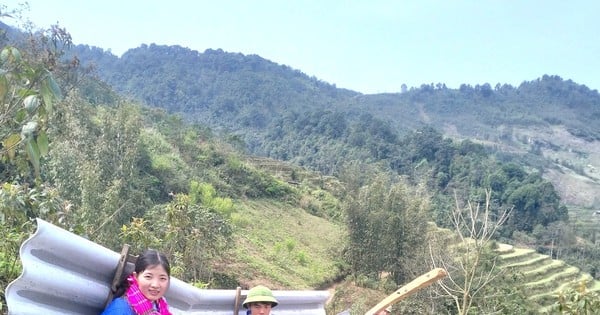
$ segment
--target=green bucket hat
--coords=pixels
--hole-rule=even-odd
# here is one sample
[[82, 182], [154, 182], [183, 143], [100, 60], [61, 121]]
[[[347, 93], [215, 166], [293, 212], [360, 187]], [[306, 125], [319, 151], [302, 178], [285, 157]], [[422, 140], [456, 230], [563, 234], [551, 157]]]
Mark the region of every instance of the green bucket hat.
[[273, 295], [271, 289], [261, 285], [259, 285], [254, 287], [249, 290], [246, 298], [242, 304], [243, 308], [248, 308], [248, 303], [261, 302], [266, 302], [271, 303], [272, 307], [278, 306], [278, 302]]

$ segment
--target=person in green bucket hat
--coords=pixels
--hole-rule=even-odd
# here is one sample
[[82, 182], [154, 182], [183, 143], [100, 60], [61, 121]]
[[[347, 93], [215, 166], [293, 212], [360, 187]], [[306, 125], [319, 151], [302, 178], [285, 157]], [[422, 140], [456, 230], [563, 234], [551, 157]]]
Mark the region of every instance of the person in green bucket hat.
[[272, 291], [268, 288], [262, 285], [258, 285], [250, 289], [247, 294], [246, 298], [242, 304], [244, 308], [249, 310], [251, 315], [269, 315], [272, 307], [278, 306], [278, 301], [273, 295]]

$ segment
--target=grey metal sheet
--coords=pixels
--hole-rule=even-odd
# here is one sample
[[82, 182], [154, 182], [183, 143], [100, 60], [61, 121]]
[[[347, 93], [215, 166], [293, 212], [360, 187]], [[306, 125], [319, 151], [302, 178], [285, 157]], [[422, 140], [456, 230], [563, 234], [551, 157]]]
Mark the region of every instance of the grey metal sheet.
[[[41, 219], [37, 219], [37, 228], [35, 233], [21, 245], [20, 255], [23, 266], [23, 272], [16, 280], [9, 284], [5, 291], [9, 315], [99, 314], [109, 293], [109, 289], [120, 255], [106, 248], [51, 224]], [[192, 286], [176, 278], [172, 278], [170, 288], [165, 296], [168, 300], [174, 314], [194, 314], [229, 315], [233, 314], [236, 290], [203, 290]], [[327, 291], [280, 291], [274, 290], [274, 294], [280, 303], [272, 312], [277, 315], [291, 315], [295, 314], [314, 315], [325, 315], [325, 303], [329, 295]], [[245, 310], [240, 306], [239, 315], [245, 315]], [[242, 289], [242, 296], [246, 295], [247, 291]]]

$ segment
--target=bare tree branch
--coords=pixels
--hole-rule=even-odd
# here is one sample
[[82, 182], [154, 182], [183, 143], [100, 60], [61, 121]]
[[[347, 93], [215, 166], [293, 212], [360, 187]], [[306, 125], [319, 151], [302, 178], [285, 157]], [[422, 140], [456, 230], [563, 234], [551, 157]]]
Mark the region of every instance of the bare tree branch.
[[[463, 315], [468, 313], [474, 302], [482, 294], [482, 290], [501, 274], [495, 260], [488, 266], [484, 266], [484, 260], [487, 252], [490, 248], [490, 244], [494, 235], [510, 215], [512, 209], [502, 210], [496, 218], [491, 203], [491, 190], [485, 190], [485, 204], [469, 201], [462, 207], [455, 191], [455, 208], [451, 215], [452, 222], [459, 244], [429, 244], [430, 256], [434, 267], [440, 265], [449, 272], [446, 279], [440, 283], [443, 293], [453, 299], [459, 315]], [[435, 245], [439, 246], [437, 253]]]

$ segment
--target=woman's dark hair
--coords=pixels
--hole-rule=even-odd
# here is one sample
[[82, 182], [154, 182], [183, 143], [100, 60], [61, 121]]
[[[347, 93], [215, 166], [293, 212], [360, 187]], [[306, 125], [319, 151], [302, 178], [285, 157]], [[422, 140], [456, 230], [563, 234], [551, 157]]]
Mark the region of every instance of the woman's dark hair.
[[114, 293], [114, 298], [120, 297], [126, 292], [129, 287], [129, 283], [126, 279], [135, 271], [138, 275], [149, 268], [159, 265], [163, 267], [167, 273], [168, 276], [170, 276], [170, 265], [168, 260], [164, 254], [156, 250], [148, 249], [137, 257], [133, 271], [131, 268], [131, 264], [127, 264], [122, 275], [121, 280]]

